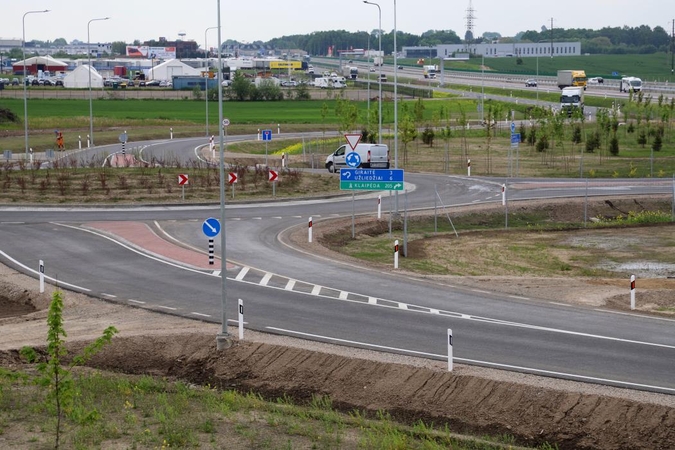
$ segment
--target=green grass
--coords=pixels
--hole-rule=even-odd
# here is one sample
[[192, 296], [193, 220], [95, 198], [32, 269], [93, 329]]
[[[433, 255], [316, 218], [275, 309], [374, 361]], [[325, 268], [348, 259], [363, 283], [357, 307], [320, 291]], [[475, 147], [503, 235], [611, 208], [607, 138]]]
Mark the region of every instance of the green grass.
[[[645, 55], [630, 54], [624, 55], [603, 55], [597, 54], [589, 55], [557, 57], [552, 58], [543, 56], [538, 58], [539, 75], [548, 76], [556, 76], [558, 70], [571, 69], [584, 69], [588, 77], [601, 76], [608, 79], [616, 79], [621, 77], [611, 75], [614, 71], [621, 75], [637, 76], [647, 81], [666, 81], [675, 82], [675, 78], [670, 74], [671, 64], [670, 55], [665, 53], [656, 53]], [[489, 69], [499, 73], [533, 75], [537, 74], [537, 58], [532, 56], [523, 56], [521, 65], [517, 64], [518, 57], [498, 58], [485, 58], [485, 64]], [[473, 58], [466, 62], [446, 62], [446, 68], [452, 70], [463, 70], [480, 71], [482, 58]]]
[[[245, 394], [230, 390], [225, 391], [147, 376], [130, 376], [85, 370], [76, 375], [77, 393], [73, 408], [66, 413], [61, 444], [63, 448], [84, 449], [105, 447], [126, 448], [310, 448], [427, 449], [488, 450], [504, 448], [516, 443], [512, 435], [475, 438], [454, 434], [447, 426], [435, 427], [420, 421], [409, 426], [395, 421], [388, 413], [381, 411], [373, 415], [356, 410], [344, 411], [337, 410], [328, 396], [315, 396], [301, 404], [288, 397], [266, 400], [256, 394]], [[46, 392], [35, 383], [34, 375], [25, 372], [0, 369], [0, 435], [8, 447], [30, 444], [30, 448], [48, 448], [54, 442], [55, 418], [44, 406]]]

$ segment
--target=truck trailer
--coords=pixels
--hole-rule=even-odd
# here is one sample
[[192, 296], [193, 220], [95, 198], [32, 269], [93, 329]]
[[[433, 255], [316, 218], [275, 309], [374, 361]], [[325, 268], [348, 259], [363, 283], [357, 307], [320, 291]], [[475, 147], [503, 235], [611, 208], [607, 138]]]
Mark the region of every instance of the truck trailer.
[[584, 70], [558, 70], [557, 82], [558, 86], [561, 90], [567, 87], [581, 87], [586, 90], [587, 82], [587, 77]]
[[424, 64], [423, 69], [424, 78], [433, 79], [435, 79], [438, 71], [438, 66], [436, 65], [425, 65]]

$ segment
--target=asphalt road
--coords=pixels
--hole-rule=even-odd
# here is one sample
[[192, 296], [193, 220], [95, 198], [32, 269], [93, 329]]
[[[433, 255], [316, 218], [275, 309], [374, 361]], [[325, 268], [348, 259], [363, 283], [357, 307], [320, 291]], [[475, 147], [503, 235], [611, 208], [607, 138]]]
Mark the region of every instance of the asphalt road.
[[[329, 226], [325, 218], [375, 213], [377, 193], [354, 198], [275, 202], [245, 205], [227, 204], [225, 229], [228, 261], [226, 289], [228, 318], [235, 319], [237, 299], [244, 300], [247, 328], [442, 360], [447, 358], [446, 330], [454, 331], [454, 361], [675, 394], [675, 330], [671, 320], [598, 310], [494, 293], [488, 289], [468, 289], [347, 265], [287, 246], [283, 237], [291, 227], [306, 227], [310, 215], [316, 227]], [[92, 230], [85, 225], [100, 221], [140, 221], [157, 225], [168, 235], [204, 253], [207, 241], [200, 227], [205, 218], [219, 215], [218, 205], [189, 207], [79, 208], [0, 208], [0, 261], [36, 277], [37, 260], [44, 260], [50, 281], [101, 298], [215, 322], [222, 318], [219, 271], [186, 267], [145, 252], [125, 242]], [[407, 192], [399, 195], [399, 211], [434, 207], [434, 196], [447, 206], [501, 201], [501, 184], [496, 180], [438, 175], [406, 174]], [[604, 183], [570, 180], [547, 184], [547, 180], [518, 180], [519, 189], [508, 190], [511, 201], [518, 199], [606, 194]], [[671, 192], [672, 185], [626, 180], [622, 193]], [[192, 153], [198, 140], [170, 141], [163, 151], [181, 155]], [[395, 209], [394, 197], [383, 193], [382, 212]], [[218, 238], [215, 253], [220, 254]]]

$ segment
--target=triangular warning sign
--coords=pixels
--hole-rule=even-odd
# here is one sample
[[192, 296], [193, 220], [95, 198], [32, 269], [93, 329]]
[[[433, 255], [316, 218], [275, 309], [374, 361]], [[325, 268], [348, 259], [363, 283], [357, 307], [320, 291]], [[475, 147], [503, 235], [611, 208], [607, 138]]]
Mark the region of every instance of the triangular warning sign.
[[361, 138], [361, 134], [345, 134], [344, 136], [346, 139], [349, 145], [352, 150], [356, 150], [355, 149]]

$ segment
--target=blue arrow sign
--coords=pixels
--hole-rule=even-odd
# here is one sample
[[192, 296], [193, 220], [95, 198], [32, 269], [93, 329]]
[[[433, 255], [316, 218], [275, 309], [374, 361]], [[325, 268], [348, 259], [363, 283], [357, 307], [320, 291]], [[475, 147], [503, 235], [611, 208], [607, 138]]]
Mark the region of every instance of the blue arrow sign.
[[218, 235], [220, 231], [220, 224], [217, 218], [210, 218], [206, 219], [203, 223], [202, 229], [205, 235], [210, 238], [214, 237]]
[[272, 130], [268, 129], [269, 130], [262, 130], [262, 140], [265, 141], [271, 141], [272, 139]]
[[361, 159], [360, 155], [356, 152], [351, 152], [347, 154], [346, 159], [346, 164], [351, 167], [355, 168], [358, 167], [361, 163]]
[[511, 132], [512, 134], [515, 133], [516, 127], [516, 126], [515, 122], [511, 122], [510, 127]]
[[519, 133], [514, 133], [512, 134], [511, 135], [511, 144], [519, 144], [521, 141], [521, 134]]
[[363, 182], [404, 182], [404, 169], [364, 169], [342, 168], [340, 171], [340, 181]]

